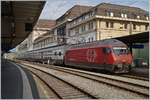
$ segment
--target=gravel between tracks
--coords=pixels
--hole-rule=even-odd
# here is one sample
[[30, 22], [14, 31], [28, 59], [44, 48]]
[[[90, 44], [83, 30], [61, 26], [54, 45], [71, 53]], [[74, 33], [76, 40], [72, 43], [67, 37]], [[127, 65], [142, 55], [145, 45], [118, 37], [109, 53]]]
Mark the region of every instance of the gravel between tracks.
[[31, 75], [34, 77], [34, 81], [35, 80], [38, 87], [39, 94], [40, 98], [38, 99], [49, 99], [47, 98], [56, 99], [57, 97], [57, 95], [50, 89], [49, 88], [45, 83], [36, 76], [33, 74]]
[[46, 73], [36, 69], [34, 69], [30, 67], [24, 67], [26, 68], [32, 72], [33, 73], [37, 75], [42, 78], [42, 80], [46, 81], [47, 84], [58, 94], [60, 98], [65, 99], [73, 99], [82, 98], [86, 99], [90, 98], [90, 97], [77, 89], [66, 83]]

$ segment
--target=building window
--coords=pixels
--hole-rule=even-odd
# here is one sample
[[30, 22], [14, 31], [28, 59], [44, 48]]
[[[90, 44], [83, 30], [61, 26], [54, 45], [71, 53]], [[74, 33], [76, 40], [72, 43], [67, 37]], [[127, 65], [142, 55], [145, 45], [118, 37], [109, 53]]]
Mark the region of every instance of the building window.
[[88, 41], [90, 42], [94, 41], [93, 37], [90, 38], [89, 36]]
[[106, 15], [112, 17], [114, 16], [114, 13], [112, 12], [107, 12]]
[[71, 36], [71, 30], [68, 30], [68, 36]]
[[78, 22], [78, 20], [76, 20], [75, 19], [74, 24], [77, 24]]
[[93, 22], [89, 22], [88, 25], [89, 30], [92, 29], [93, 29]]
[[85, 25], [82, 25], [81, 29], [83, 33], [85, 30]]
[[124, 29], [127, 29], [128, 24], [126, 22], [124, 25]]
[[91, 41], [93, 41], [94, 40], [92, 36]]
[[59, 52], [59, 56], [61, 56], [61, 52]]
[[124, 16], [124, 14], [121, 14], [122, 19]]
[[94, 11], [93, 11], [89, 13], [89, 17], [93, 16], [94, 15]]
[[106, 22], [106, 28], [114, 28], [114, 23], [112, 22]]
[[145, 30], [148, 30], [148, 25], [145, 25]]
[[88, 38], [88, 39], [90, 43], [90, 38]]
[[81, 19], [84, 20], [85, 20], [85, 16], [82, 16]]
[[124, 14], [124, 18], [127, 18], [127, 14]]
[[79, 32], [79, 28], [77, 28], [79, 27], [75, 28], [75, 34], [78, 34]]
[[112, 28], [114, 27], [114, 23], [112, 21], [110, 24], [111, 29]]
[[89, 14], [89, 18], [90, 17], [94, 15], [93, 12], [90, 12]]
[[57, 52], [55, 52], [54, 54], [56, 57], [57, 53]]
[[114, 13], [112, 12], [110, 12], [110, 16], [113, 17], [114, 15]]
[[109, 28], [109, 22], [106, 22], [106, 28]]
[[123, 18], [127, 18], [127, 14], [121, 13], [121, 17]]
[[140, 16], [137, 16], [137, 19], [140, 19]]
[[149, 20], [149, 17], [147, 15], [146, 20]]
[[136, 30], [136, 26], [137, 25], [133, 24], [133, 29]]

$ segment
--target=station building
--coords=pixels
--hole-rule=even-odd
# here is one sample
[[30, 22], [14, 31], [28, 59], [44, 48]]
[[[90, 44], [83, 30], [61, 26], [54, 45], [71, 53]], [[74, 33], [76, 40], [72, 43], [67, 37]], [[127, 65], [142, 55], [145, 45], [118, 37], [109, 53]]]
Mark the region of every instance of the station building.
[[33, 29], [34, 30], [30, 33], [32, 34], [29, 34], [28, 38], [25, 39], [21, 44], [16, 47], [16, 51], [19, 52], [23, 52], [33, 50], [33, 45], [35, 40], [42, 35], [45, 34], [50, 31], [53, 26], [55, 26], [56, 22], [57, 21], [51, 20], [42, 19], [38, 20], [38, 21]]
[[149, 30], [149, 13], [139, 8], [126, 6], [119, 5], [106, 3], [102, 3], [98, 5], [94, 7], [93, 7], [86, 12], [73, 19], [72, 20], [68, 25], [67, 30], [68, 30], [67, 37], [67, 43], [77, 43], [90, 42], [109, 38], [120, 37], [139, 33], [144, 32]]
[[45, 34], [42, 35], [36, 39], [35, 40], [33, 44], [34, 45], [33, 47], [34, 51], [36, 49], [38, 49], [50, 46], [65, 44], [67, 42], [66, 39], [66, 35], [68, 31], [67, 28], [67, 23], [68, 25], [70, 21], [74, 18], [75, 18], [83, 13], [88, 11], [88, 10], [92, 8], [92, 6], [74, 5], [76, 6], [74, 6], [67, 11], [61, 16], [57, 19], [56, 20], [56, 25], [53, 27], [52, 27], [50, 31]]

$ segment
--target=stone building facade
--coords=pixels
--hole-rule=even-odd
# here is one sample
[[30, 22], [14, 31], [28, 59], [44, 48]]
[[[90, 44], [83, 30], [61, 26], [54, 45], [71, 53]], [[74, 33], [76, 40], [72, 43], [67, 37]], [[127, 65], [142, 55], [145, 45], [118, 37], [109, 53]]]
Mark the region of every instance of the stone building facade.
[[88, 42], [105, 39], [110, 38], [119, 37], [144, 32], [149, 30], [149, 13], [139, 8], [126, 6], [112, 4], [106, 3], [102, 3], [98, 5], [94, 7], [93, 7], [86, 12], [75, 18], [69, 23], [67, 28], [68, 32], [66, 36], [67, 38], [67, 43], [72, 44], [77, 43]]
[[36, 39], [35, 40], [33, 44], [33, 46], [34, 44], [33, 49], [39, 49], [45, 47], [64, 44], [68, 41], [66, 41], [66, 36], [68, 32], [67, 28], [68, 30], [67, 26], [72, 19], [75, 18], [85, 12], [92, 8], [92, 6], [74, 5], [76, 6], [74, 6], [67, 11], [61, 16], [57, 19], [56, 20], [56, 24], [50, 31], [45, 34], [42, 35]]
[[33, 30], [31, 34], [29, 34], [28, 38], [25, 39], [21, 44], [16, 47], [16, 51], [19, 52], [21, 52], [33, 50], [33, 46], [35, 39], [36, 39], [42, 35], [43, 35], [49, 32], [52, 28], [53, 27], [55, 26], [56, 22], [57, 21], [51, 20], [40, 19], [37, 23], [33, 29]]

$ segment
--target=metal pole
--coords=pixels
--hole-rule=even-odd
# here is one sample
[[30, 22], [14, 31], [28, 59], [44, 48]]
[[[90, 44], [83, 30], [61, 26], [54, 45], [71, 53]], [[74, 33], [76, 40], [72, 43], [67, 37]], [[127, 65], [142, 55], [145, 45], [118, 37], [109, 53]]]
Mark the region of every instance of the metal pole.
[[[132, 22], [130, 22], [129, 33], [129, 35], [132, 35]], [[132, 53], [132, 43], [129, 43], [130, 49], [131, 55]]]

